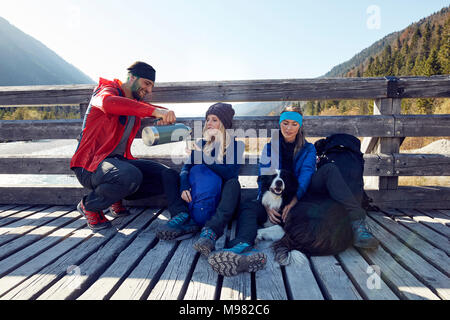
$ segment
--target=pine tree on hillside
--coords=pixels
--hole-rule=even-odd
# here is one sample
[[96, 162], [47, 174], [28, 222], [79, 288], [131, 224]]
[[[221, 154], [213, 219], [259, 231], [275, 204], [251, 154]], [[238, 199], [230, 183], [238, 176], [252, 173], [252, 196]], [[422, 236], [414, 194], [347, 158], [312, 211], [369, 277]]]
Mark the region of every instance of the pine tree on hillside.
[[420, 54], [422, 57], [422, 59], [427, 59], [430, 53], [430, 49], [431, 35], [432, 35], [431, 31], [431, 27], [429, 22], [425, 25], [425, 29], [422, 38], [422, 42], [421, 47]]
[[438, 54], [439, 59], [442, 69], [442, 73], [445, 74], [450, 74], [450, 16], [446, 21], [445, 25], [444, 25], [442, 38], [441, 43]]
[[436, 49], [433, 49], [430, 54], [424, 65], [424, 75], [427, 76], [437, 75], [442, 73], [442, 69], [438, 58], [438, 54]]
[[[446, 7], [439, 12], [410, 25], [402, 31], [392, 33], [361, 52], [348, 62], [331, 69], [340, 70], [340, 76], [350, 77], [417, 76], [450, 75], [450, 7]], [[337, 102], [331, 101], [314, 102], [306, 107], [314, 114], [352, 114], [356, 112], [371, 112], [372, 104], [362, 100], [342, 100]], [[440, 107], [445, 103], [445, 99], [429, 99], [402, 99], [402, 113], [410, 113], [431, 114], [437, 110], [445, 110]], [[360, 60], [363, 53], [365, 56], [364, 61]]]

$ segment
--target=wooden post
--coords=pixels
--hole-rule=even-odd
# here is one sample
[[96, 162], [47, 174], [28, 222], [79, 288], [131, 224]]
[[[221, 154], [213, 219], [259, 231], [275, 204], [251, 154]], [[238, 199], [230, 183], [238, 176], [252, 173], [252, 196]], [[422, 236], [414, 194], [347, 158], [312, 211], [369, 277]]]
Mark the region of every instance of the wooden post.
[[80, 119], [84, 119], [85, 114], [87, 110], [89, 104], [87, 103], [80, 103]]
[[[374, 115], [392, 115], [401, 113], [401, 99], [395, 98], [384, 98], [382, 99], [376, 99], [374, 105]], [[368, 152], [386, 154], [390, 155], [398, 153], [402, 139], [400, 138], [382, 137], [377, 139], [376, 143], [369, 143], [374, 147]], [[370, 188], [380, 190], [390, 190], [397, 189], [398, 185], [398, 176], [382, 176], [380, 177], [373, 177], [370, 181]], [[392, 172], [388, 171], [387, 174], [394, 174], [394, 164], [392, 164]]]

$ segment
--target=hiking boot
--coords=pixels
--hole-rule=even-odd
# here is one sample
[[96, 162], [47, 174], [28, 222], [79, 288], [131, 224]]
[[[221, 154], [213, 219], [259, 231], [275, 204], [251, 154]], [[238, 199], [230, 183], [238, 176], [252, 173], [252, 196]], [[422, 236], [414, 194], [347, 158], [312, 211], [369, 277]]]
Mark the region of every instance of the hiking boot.
[[199, 239], [194, 243], [194, 249], [201, 253], [203, 255], [207, 257], [215, 248], [215, 244], [217, 239], [217, 235], [216, 234], [212, 229], [205, 227], [204, 227], [201, 232]]
[[104, 211], [92, 211], [86, 210], [82, 199], [77, 206], [77, 210], [87, 219], [87, 224], [90, 229], [94, 231], [98, 231], [99, 230], [111, 227], [111, 223], [105, 216], [103, 212]]
[[130, 214], [130, 212], [122, 205], [122, 201], [120, 200], [111, 205], [109, 208], [109, 213], [110, 211], [111, 216], [116, 217], [126, 216]]
[[378, 249], [379, 242], [372, 234], [369, 230], [365, 220], [366, 219], [356, 220], [356, 221], [352, 222], [352, 228], [354, 237], [353, 240], [353, 245], [360, 248], [367, 249]]
[[190, 217], [188, 213], [182, 212], [171, 219], [164, 225], [157, 230], [156, 235], [159, 239], [164, 240], [182, 240], [190, 238], [200, 230], [200, 228]]
[[266, 255], [253, 249], [251, 244], [241, 242], [231, 248], [227, 249], [211, 254], [208, 258], [208, 262], [214, 270], [221, 275], [226, 276], [234, 276], [242, 272], [255, 272], [264, 268], [267, 261]]

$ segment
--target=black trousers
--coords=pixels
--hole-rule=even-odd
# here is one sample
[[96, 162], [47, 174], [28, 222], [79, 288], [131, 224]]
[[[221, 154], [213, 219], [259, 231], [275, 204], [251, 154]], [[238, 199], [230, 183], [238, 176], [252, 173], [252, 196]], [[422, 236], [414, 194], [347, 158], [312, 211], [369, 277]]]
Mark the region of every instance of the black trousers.
[[85, 187], [92, 191], [84, 197], [83, 202], [87, 210], [94, 211], [102, 210], [107, 208], [112, 204], [122, 199], [131, 200], [140, 199], [164, 193], [162, 176], [164, 171], [170, 169], [162, 164], [149, 160], [140, 159], [136, 160], [130, 160], [120, 156], [116, 156], [107, 158], [101, 162], [95, 172], [90, 172], [82, 168], [73, 168], [79, 182]]
[[[351, 221], [363, 219], [366, 217], [366, 212], [361, 206], [361, 202], [355, 199], [353, 195], [342, 176], [337, 166], [332, 163], [321, 166], [313, 175], [308, 192], [328, 194], [332, 199], [342, 204], [348, 213]], [[265, 209], [260, 200], [252, 200], [242, 204], [239, 211], [236, 238], [229, 243], [230, 248], [240, 242], [246, 242], [253, 245], [257, 234], [258, 227], [264, 223], [268, 217]], [[295, 212], [295, 206], [290, 210]]]
[[[216, 233], [217, 237], [222, 236], [226, 226], [233, 218], [237, 211], [237, 208], [240, 201], [240, 194], [241, 188], [238, 179], [232, 179], [225, 181], [222, 187], [221, 198], [215, 213], [205, 224], [205, 227], [211, 228]], [[165, 191], [168, 202], [168, 209], [172, 217], [182, 212], [188, 212], [188, 203], [181, 199], [180, 188], [180, 180], [179, 173], [171, 168], [163, 172], [163, 178]]]

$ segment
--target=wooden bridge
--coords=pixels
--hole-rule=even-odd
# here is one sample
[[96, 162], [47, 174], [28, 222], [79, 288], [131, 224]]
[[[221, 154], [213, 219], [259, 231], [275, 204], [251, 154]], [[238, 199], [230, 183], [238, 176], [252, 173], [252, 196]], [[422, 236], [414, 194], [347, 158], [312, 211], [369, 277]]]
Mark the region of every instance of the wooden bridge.
[[[177, 83], [161, 83], [155, 87], [152, 102], [157, 103], [264, 101], [287, 101], [329, 99], [374, 99], [374, 116], [305, 116], [305, 132], [308, 137], [322, 137], [334, 133], [348, 133], [363, 138], [362, 147], [366, 163], [364, 175], [373, 177], [367, 193], [383, 211], [369, 213], [369, 224], [382, 247], [373, 252], [350, 248], [337, 256], [311, 257], [307, 263], [300, 265], [279, 266], [274, 260], [268, 243], [257, 244], [270, 258], [265, 269], [254, 274], [243, 274], [229, 278], [218, 276], [192, 247], [195, 238], [181, 242], [159, 241], [155, 236], [155, 228], [168, 219], [164, 197], [159, 197], [127, 203], [133, 212], [131, 216], [114, 219], [113, 228], [96, 233], [91, 232], [74, 207], [86, 191], [81, 186], [23, 185], [4, 185], [0, 178], [0, 299], [201, 299], [240, 300], [253, 299], [274, 300], [297, 299], [446, 299], [450, 298], [449, 259], [450, 187], [398, 187], [398, 176], [450, 176], [450, 155], [436, 154], [400, 154], [400, 146], [405, 137], [450, 136], [450, 115], [405, 115], [400, 112], [401, 98], [450, 97], [450, 76], [429, 77], [312, 79], [290, 80], [265, 80]], [[93, 88], [92, 84], [67, 86], [0, 87], [0, 106], [79, 105], [83, 116]], [[50, 139], [74, 139], [79, 135], [82, 119], [77, 120], [17, 121], [0, 121], [0, 140], [14, 141]], [[0, 155], [0, 174], [27, 174], [60, 175], [72, 174], [69, 168], [70, 158], [26, 155]], [[278, 128], [277, 117], [235, 117], [233, 127], [245, 130]], [[241, 176], [255, 176], [257, 171], [252, 156], [247, 156], [241, 171]], [[216, 245], [222, 248], [234, 233], [235, 225], [231, 224]], [[150, 147], [148, 157], [179, 169], [170, 158], [152, 157]], [[255, 188], [243, 188], [243, 199], [255, 197]], [[179, 122], [192, 126], [194, 121], [203, 118], [178, 118]]]

